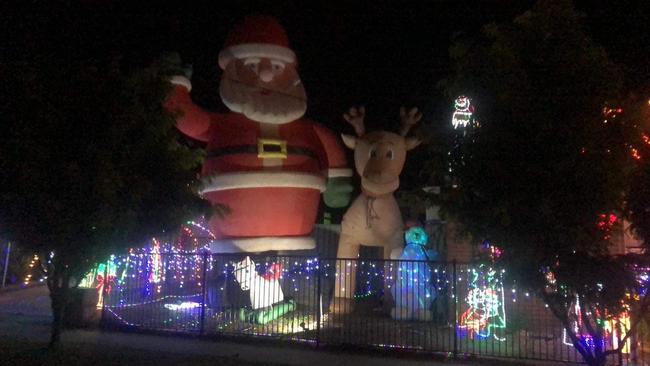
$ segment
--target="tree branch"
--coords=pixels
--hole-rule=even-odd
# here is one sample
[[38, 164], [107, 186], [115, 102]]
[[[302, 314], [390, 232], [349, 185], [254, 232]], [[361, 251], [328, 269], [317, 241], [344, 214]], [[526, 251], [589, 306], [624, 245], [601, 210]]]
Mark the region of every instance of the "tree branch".
[[[614, 354], [620, 352], [631, 335], [633, 335], [636, 331], [637, 326], [641, 323], [642, 317], [638, 317], [636, 321], [631, 324], [629, 329], [626, 333], [624, 337], [620, 340], [619, 345], [616, 349], [609, 350], [605, 351], [605, 355]], [[638, 314], [645, 314], [650, 304], [649, 298], [647, 293], [643, 297], [641, 306], [638, 310]]]
[[540, 292], [542, 297], [544, 301], [549, 307], [556, 318], [559, 319], [572, 341], [574, 346], [577, 350], [580, 353], [587, 363], [591, 364], [594, 360], [593, 356], [589, 353], [587, 345], [582, 343], [582, 340], [578, 338], [576, 334], [572, 331], [567, 314], [568, 310], [566, 307], [562, 308], [563, 312], [556, 308], [555, 304], [550, 297], [545, 291], [541, 290]]

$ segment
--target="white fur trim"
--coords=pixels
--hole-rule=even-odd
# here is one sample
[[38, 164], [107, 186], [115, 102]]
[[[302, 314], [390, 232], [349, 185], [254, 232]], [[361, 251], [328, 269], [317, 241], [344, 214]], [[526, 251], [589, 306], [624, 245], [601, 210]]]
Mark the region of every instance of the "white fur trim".
[[190, 80], [187, 77], [183, 76], [178, 75], [174, 76], [169, 80], [171, 84], [184, 86], [188, 91], [189, 92], [191, 91], [192, 87]]
[[238, 238], [215, 240], [210, 243], [210, 249], [212, 253], [238, 253], [247, 252], [252, 253], [268, 251], [293, 250], [302, 250], [313, 249], [316, 247], [314, 238], [310, 237], [258, 237], [254, 238]]
[[351, 169], [347, 168], [332, 168], [327, 170], [327, 175], [329, 178], [342, 177], [349, 177], [353, 175], [353, 171]]
[[261, 172], [246, 172], [223, 174], [219, 174], [209, 177], [204, 180], [204, 186], [202, 193], [232, 189], [255, 188], [278, 187], [307, 188], [316, 189], [322, 192], [326, 189], [326, 183], [324, 178], [320, 176], [307, 173], [263, 171]]
[[291, 49], [281, 46], [271, 44], [257, 43], [246, 43], [248, 44], [243, 44], [232, 46], [222, 50], [219, 55], [219, 66], [223, 69], [225, 69], [228, 63], [234, 58], [243, 59], [253, 57], [261, 57], [274, 59], [288, 63], [293, 63], [297, 60], [295, 54]]
[[357, 142], [357, 137], [350, 135], [345, 134], [341, 134], [342, 139], [346, 147], [347, 147], [352, 150], [354, 150], [356, 146]]

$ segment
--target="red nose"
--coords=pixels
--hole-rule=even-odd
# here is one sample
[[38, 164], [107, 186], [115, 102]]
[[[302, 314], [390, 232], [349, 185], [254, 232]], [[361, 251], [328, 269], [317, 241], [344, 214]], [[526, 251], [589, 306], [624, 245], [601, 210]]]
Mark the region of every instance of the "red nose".
[[260, 71], [259, 76], [262, 81], [267, 83], [272, 81], [274, 77], [272, 70], [268, 69], [269, 68], [265, 68]]

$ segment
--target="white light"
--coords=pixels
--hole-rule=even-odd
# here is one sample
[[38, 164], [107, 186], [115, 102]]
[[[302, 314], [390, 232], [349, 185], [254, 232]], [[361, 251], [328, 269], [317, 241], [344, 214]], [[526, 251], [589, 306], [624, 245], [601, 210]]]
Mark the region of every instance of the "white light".
[[455, 129], [459, 127], [466, 127], [471, 120], [473, 114], [472, 109], [469, 98], [464, 96], [459, 96], [454, 102], [454, 106], [455, 110], [452, 116], [452, 124]]
[[452, 122], [452, 124], [454, 128], [455, 129], [459, 127], [466, 127], [468, 124], [471, 118], [472, 114], [471, 112], [461, 112], [457, 111], [453, 113]]
[[167, 309], [174, 311], [192, 309], [199, 307], [200, 307], [200, 303], [194, 302], [183, 302], [179, 304], [166, 304], [163, 306]]

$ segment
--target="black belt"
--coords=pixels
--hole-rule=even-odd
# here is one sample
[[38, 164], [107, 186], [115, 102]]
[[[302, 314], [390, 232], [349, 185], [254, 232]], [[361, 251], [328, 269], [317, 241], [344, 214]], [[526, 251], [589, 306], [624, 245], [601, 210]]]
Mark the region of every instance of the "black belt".
[[[234, 146], [229, 146], [211, 150], [207, 152], [207, 158], [214, 158], [228, 155], [237, 154], [253, 154], [258, 155], [259, 151], [257, 145], [238, 145]], [[287, 146], [286, 149], [287, 155], [300, 155], [312, 158], [317, 160], [318, 158], [316, 154], [312, 151], [308, 149], [299, 147]], [[267, 151], [270, 152], [276, 152], [274, 151]]]

